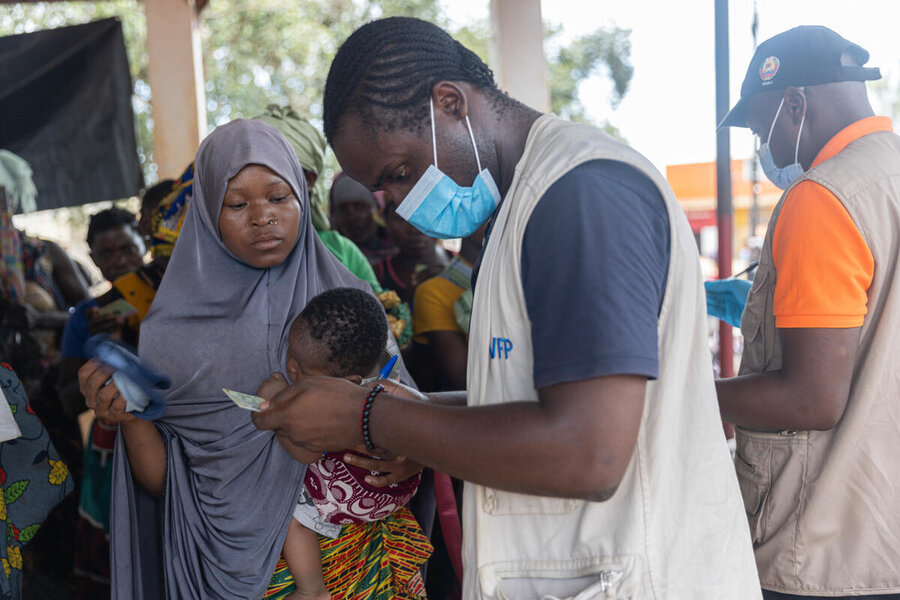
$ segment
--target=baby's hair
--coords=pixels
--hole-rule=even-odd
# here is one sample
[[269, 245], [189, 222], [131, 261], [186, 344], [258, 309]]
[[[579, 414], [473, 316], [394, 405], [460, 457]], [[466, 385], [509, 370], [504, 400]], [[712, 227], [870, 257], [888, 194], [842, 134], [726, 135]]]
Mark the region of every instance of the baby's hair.
[[383, 306], [373, 295], [358, 289], [344, 287], [331, 289], [313, 297], [292, 324], [290, 332], [290, 343], [296, 343], [303, 330], [327, 348], [329, 368], [332, 376], [343, 377], [354, 375], [366, 376], [373, 370], [381, 357], [387, 340], [388, 328]]

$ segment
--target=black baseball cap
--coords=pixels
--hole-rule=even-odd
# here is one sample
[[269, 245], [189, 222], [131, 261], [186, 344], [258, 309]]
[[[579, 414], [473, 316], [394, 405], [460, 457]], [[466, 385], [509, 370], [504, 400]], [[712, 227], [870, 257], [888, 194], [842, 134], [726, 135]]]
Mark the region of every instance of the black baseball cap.
[[[881, 79], [880, 69], [861, 67], [869, 60], [869, 53], [861, 47], [847, 40], [832, 30], [823, 26], [799, 26], [768, 39], [757, 47], [741, 87], [740, 99], [719, 124], [717, 129], [725, 126], [747, 127], [746, 114], [748, 98], [760, 93], [789, 87], [811, 86], [843, 81], [861, 81]], [[860, 66], [841, 65], [841, 57], [847, 51], [851, 52]]]

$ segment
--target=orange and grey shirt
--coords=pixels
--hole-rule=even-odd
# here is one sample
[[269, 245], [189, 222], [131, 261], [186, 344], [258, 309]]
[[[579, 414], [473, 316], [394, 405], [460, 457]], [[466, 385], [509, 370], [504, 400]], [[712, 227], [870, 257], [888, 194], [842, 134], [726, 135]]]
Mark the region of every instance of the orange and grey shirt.
[[[815, 181], [805, 180], [790, 189], [775, 229], [772, 248], [775, 266], [778, 273], [773, 305], [777, 328], [852, 328], [862, 326], [867, 310], [867, 293], [874, 274], [874, 259], [870, 250], [844, 205], [830, 190]], [[891, 119], [884, 117], [868, 117], [845, 127], [825, 145], [812, 163], [814, 167], [837, 155], [850, 143], [868, 134], [879, 131], [892, 131]]]
[[889, 119], [871, 117], [857, 121], [839, 132], [822, 149], [809, 170], [785, 194], [773, 213], [741, 324], [745, 342], [740, 374], [778, 371], [784, 366], [779, 328], [860, 328], [848, 396], [841, 420], [830, 430], [762, 432], [738, 428], [735, 464], [753, 540], [761, 588], [787, 594], [838, 597], [900, 593], [900, 498], [900, 469], [897, 425], [900, 420], [900, 378], [896, 377], [897, 335], [900, 325], [900, 199], [900, 136], [894, 135]]

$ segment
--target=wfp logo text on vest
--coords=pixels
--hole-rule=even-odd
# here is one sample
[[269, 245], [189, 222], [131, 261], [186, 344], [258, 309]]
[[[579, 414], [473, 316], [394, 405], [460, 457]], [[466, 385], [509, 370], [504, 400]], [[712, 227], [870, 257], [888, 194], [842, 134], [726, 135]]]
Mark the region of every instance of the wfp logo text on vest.
[[513, 342], [509, 339], [505, 338], [493, 337], [489, 346], [490, 358], [492, 359], [496, 358], [501, 359], [509, 359], [509, 354], [513, 348]]

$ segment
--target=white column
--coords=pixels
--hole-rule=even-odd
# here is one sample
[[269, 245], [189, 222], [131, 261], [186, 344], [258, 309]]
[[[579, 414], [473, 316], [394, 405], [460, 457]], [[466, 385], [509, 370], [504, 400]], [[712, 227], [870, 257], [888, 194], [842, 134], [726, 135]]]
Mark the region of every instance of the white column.
[[540, 0], [490, 0], [491, 29], [490, 62], [500, 88], [527, 105], [545, 113], [550, 110], [550, 96], [547, 81], [547, 70], [543, 47], [544, 36]]
[[151, 106], [154, 125], [154, 151], [160, 178], [174, 178], [181, 174], [194, 158], [200, 142], [206, 134], [206, 119], [205, 96], [200, 36], [198, 28], [198, 12], [193, 3], [186, 0], [144, 0], [147, 25], [147, 40], [149, 81], [152, 95]]

